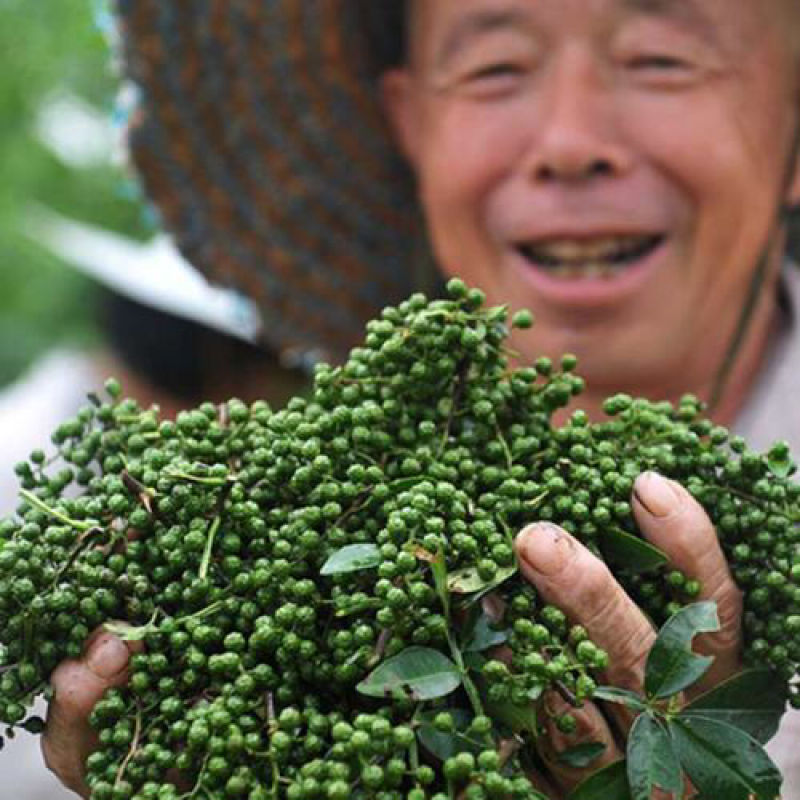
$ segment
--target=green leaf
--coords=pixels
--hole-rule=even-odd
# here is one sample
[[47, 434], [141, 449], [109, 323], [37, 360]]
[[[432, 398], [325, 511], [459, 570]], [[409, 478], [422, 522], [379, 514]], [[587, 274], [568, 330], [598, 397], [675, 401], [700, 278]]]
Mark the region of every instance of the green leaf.
[[506, 629], [498, 629], [493, 626], [491, 620], [485, 614], [481, 614], [478, 618], [472, 631], [469, 639], [463, 648], [463, 653], [474, 652], [480, 652], [504, 643], [508, 639], [509, 631]]
[[642, 713], [635, 720], [629, 734], [626, 753], [627, 773], [630, 789], [634, 800], [650, 800], [656, 787], [674, 795], [681, 795], [684, 785], [681, 766], [673, 749], [672, 742], [666, 729], [648, 713]]
[[588, 766], [600, 756], [604, 751], [606, 746], [602, 743], [598, 742], [584, 742], [573, 747], [561, 753], [557, 757], [557, 761], [560, 763], [570, 767], [582, 769]]
[[[515, 733], [529, 733], [534, 736], [538, 736], [537, 723], [537, 717], [534, 702], [536, 698], [532, 696], [530, 705], [517, 705], [507, 701], [501, 702], [486, 701], [484, 704], [488, 715], [504, 724]], [[545, 687], [541, 687], [540, 695]]]
[[699, 697], [681, 710], [680, 717], [697, 716], [726, 723], [744, 731], [762, 744], [768, 742], [777, 731], [781, 717], [786, 707], [786, 684], [771, 671], [764, 668], [744, 671]]
[[569, 800], [631, 800], [631, 795], [629, 790], [626, 769], [626, 764], [624, 760], [620, 760], [609, 765], [591, 775], [580, 783], [576, 789], [569, 796]]
[[332, 553], [322, 566], [320, 574], [324, 576], [347, 573], [372, 568], [378, 566], [382, 559], [379, 548], [373, 544], [355, 544], [346, 546]]
[[410, 699], [417, 701], [434, 699], [448, 695], [461, 685], [461, 674], [453, 662], [437, 650], [421, 647], [410, 647], [384, 662], [356, 687], [360, 693], [368, 696], [381, 698]]
[[681, 691], [696, 682], [708, 669], [713, 661], [713, 657], [698, 656], [691, 652], [691, 642], [695, 635], [702, 632], [718, 631], [720, 626], [716, 611], [716, 604], [712, 602], [701, 602], [684, 607], [670, 618], [661, 629], [647, 659], [645, 671], [645, 690], [647, 695], [654, 699], [665, 699]]
[[676, 752], [681, 764], [695, 786], [703, 795], [730, 800], [747, 800], [752, 796], [761, 800], [772, 800], [779, 796], [782, 779], [778, 769], [758, 742], [747, 734], [723, 722], [699, 717], [679, 717], [668, 722]]
[[634, 573], [650, 571], [669, 562], [667, 556], [661, 551], [639, 537], [625, 532], [618, 528], [611, 526], [602, 528], [601, 535], [601, 546], [605, 559], [616, 567]]
[[599, 686], [594, 691], [592, 695], [592, 700], [603, 700], [624, 705], [636, 711], [643, 711], [647, 709], [647, 704], [639, 694], [632, 691], [610, 686]]
[[[432, 755], [443, 761], [461, 752], [470, 752], [476, 755], [484, 748], [484, 743], [472, 740], [466, 733], [474, 715], [463, 709], [436, 709], [420, 714], [420, 725], [417, 732], [419, 741]], [[442, 711], [450, 713], [456, 726], [453, 731], [445, 732], [438, 730], [435, 726], [433, 720]]]
[[468, 594], [499, 585], [517, 572], [517, 566], [513, 565], [497, 571], [493, 578], [488, 580], [481, 578], [476, 567], [468, 567], [450, 573], [447, 580], [449, 590], [455, 593]]

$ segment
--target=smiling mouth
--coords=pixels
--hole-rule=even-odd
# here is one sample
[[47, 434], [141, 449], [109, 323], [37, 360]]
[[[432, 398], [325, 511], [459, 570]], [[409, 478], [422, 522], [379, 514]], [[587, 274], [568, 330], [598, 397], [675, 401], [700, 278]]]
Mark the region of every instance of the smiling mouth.
[[663, 234], [596, 237], [592, 239], [553, 239], [546, 241], [520, 243], [514, 246], [518, 253], [534, 268], [545, 271], [555, 278], [566, 280], [599, 278], [611, 279], [632, 266], [655, 250], [665, 239]]

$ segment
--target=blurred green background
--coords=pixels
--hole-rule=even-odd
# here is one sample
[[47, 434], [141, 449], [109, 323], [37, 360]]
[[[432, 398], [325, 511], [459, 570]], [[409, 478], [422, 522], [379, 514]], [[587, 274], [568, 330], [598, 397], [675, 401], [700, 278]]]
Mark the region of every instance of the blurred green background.
[[111, 119], [118, 86], [107, 41], [102, 29], [107, 20], [106, 4], [95, 0], [0, 0], [0, 385], [12, 380], [39, 354], [55, 345], [87, 346], [97, 339], [92, 312], [91, 282], [32, 241], [24, 232], [29, 213], [36, 204], [43, 204], [75, 218], [139, 238], [146, 234], [148, 226], [131, 180], [122, 169], [105, 160], [78, 164], [55, 154], [36, 136], [46, 112], [65, 98], [84, 100], [104, 119]]

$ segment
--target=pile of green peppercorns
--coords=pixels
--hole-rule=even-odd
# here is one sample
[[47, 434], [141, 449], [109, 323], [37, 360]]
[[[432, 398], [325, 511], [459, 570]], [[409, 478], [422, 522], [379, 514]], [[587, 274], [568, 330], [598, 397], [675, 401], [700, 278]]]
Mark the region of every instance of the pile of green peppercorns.
[[[681, 482], [709, 511], [745, 600], [746, 659], [775, 669], [798, 707], [798, 690], [789, 686], [800, 665], [800, 490], [786, 445], [759, 456], [702, 417], [699, 402], [688, 396], [676, 406], [617, 395], [606, 402], [607, 421], [591, 424], [581, 410], [556, 428], [551, 417], [582, 392], [574, 357], [511, 369], [506, 308], [483, 308], [483, 294], [454, 279], [444, 300], [413, 296], [368, 324], [365, 341], [341, 367], [318, 366], [310, 394], [275, 412], [264, 402], [202, 405], [169, 421], [120, 397], [116, 382], [53, 435], [56, 456], [37, 451], [16, 469], [22, 486], [17, 514], [0, 522], [0, 722], [40, 731], [27, 709], [61, 660], [79, 655], [91, 631], [110, 620], [124, 620], [146, 647], [132, 659], [128, 687], [109, 691], [90, 715], [101, 745], [86, 763], [92, 798], [166, 798], [532, 797], [525, 771], [547, 712], [533, 702], [551, 688], [576, 704], [591, 696], [608, 657], [559, 610], [542, 602], [518, 573], [511, 541], [522, 526], [537, 519], [557, 522], [611, 564], [620, 581], [657, 625], [697, 595], [701, 587], [666, 564], [639, 538], [629, 502], [635, 477], [649, 468]], [[519, 311], [510, 324], [527, 328], [532, 317]], [[566, 732], [574, 722], [568, 713], [554, 720]]]

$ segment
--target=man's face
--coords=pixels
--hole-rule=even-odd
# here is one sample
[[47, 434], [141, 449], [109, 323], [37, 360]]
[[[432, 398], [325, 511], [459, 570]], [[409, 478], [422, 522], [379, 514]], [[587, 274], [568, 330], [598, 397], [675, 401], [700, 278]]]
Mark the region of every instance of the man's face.
[[777, 208], [798, 193], [789, 163], [797, 126], [795, 66], [779, 22], [776, 0], [420, 0], [412, 13], [409, 66], [388, 75], [384, 86], [390, 115], [415, 172], [434, 247], [441, 269], [485, 290], [489, 301], [533, 309], [538, 323], [514, 342], [524, 357], [575, 352], [591, 385], [613, 389], [634, 383], [659, 389], [678, 371], [689, 385], [717, 368], [741, 313], [754, 267], [773, 241]]

